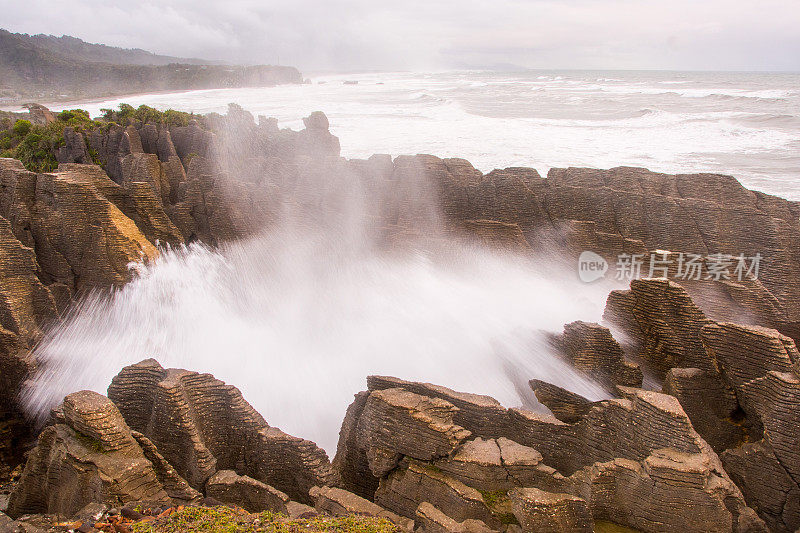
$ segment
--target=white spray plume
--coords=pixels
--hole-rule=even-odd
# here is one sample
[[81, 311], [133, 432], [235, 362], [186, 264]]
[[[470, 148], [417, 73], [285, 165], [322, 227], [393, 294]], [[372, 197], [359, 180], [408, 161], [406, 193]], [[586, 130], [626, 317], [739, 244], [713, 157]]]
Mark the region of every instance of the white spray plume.
[[546, 380], [595, 400], [605, 396], [601, 387], [579, 374], [552, 354], [547, 333], [559, 333], [567, 321], [599, 319], [609, 286], [580, 283], [574, 270], [564, 271], [555, 261], [520, 257], [442, 238], [411, 240], [400, 246], [377, 245], [376, 221], [392, 202], [424, 219], [429, 236], [441, 224], [423, 180], [400, 196], [344, 173], [322, 172], [314, 187], [277, 187], [287, 193], [279, 220], [259, 235], [213, 249], [197, 244], [165, 251], [152, 265], [140, 266], [135, 280], [111, 294], [93, 294], [76, 304], [69, 317], [49, 332], [33, 353], [42, 366], [22, 395], [29, 414], [42, 417], [69, 392], [88, 388], [104, 393], [113, 376], [124, 366], [152, 356], [164, 366], [208, 372], [237, 387], [271, 425], [318, 443], [330, 453], [335, 451], [339, 427], [354, 393], [364, 389], [366, 375], [379, 374], [431, 382], [458, 390], [492, 395], [508, 407], [532, 402], [528, 379]]

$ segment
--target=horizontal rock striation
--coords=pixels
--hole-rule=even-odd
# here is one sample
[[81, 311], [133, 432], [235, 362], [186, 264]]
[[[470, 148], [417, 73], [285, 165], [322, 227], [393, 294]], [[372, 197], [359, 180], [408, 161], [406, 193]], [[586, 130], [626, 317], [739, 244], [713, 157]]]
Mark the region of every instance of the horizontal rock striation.
[[12, 495], [9, 505], [9, 513], [14, 516], [32, 513], [46, 513], [71, 516], [91, 502], [100, 502], [112, 505], [120, 505], [129, 501], [149, 501], [168, 504], [170, 500], [160, 481], [152, 463], [147, 459], [115, 405], [107, 398], [91, 391], [83, 391], [66, 396], [62, 407], [63, 421], [47, 427], [41, 432], [37, 447], [32, 450], [19, 483]]
[[[745, 503], [742, 493], [726, 474], [717, 455], [695, 431], [677, 399], [665, 394], [620, 386], [624, 398], [595, 403], [579, 421], [569, 424], [520, 409], [505, 409], [489, 398], [459, 393], [442, 387], [383, 377], [369, 377], [370, 390], [359, 394], [355, 402], [363, 407], [360, 412], [351, 408], [342, 430], [334, 466], [344, 482], [371, 475], [380, 479], [373, 496], [377, 504], [411, 518], [422, 503], [427, 501], [453, 520], [477, 519], [495, 528], [513, 512], [519, 522], [531, 524], [553, 519], [553, 512], [530, 503], [513, 506], [513, 490], [533, 487], [545, 493], [569, 494], [573, 501], [582, 501], [594, 519], [605, 520], [644, 531], [671, 531], [679, 527], [693, 531], [765, 530], [763, 523]], [[438, 440], [457, 431], [464, 436], [462, 441], [449, 444], [453, 448], [445, 458], [430, 452], [431, 425], [415, 426], [403, 422], [404, 416], [375, 418], [366, 407], [373, 401], [381, 405], [404, 389], [420, 417], [432, 401], [448, 415], [437, 421]], [[376, 440], [352, 438], [351, 433], [360, 430], [373, 436], [402, 435], [402, 441], [382, 440], [379, 454], [369, 446]], [[390, 458], [377, 470], [370, 468], [375, 457]], [[586, 515], [568, 506], [572, 515], [584, 517], [577, 520], [586, 525]], [[362, 490], [375, 485], [359, 484]], [[483, 423], [491, 417], [492, 425]]]
[[310, 502], [308, 492], [312, 487], [332, 484], [335, 480], [327, 455], [312, 442], [288, 435], [270, 426], [243, 398], [239, 390], [216, 379], [210, 375], [176, 369], [164, 369], [152, 359], [125, 368], [113, 379], [108, 391], [109, 398], [118, 406], [128, 425], [151, 440], [159, 452], [192, 487], [200, 490], [212, 475], [219, 470], [233, 470], [277, 489], [302, 502]]

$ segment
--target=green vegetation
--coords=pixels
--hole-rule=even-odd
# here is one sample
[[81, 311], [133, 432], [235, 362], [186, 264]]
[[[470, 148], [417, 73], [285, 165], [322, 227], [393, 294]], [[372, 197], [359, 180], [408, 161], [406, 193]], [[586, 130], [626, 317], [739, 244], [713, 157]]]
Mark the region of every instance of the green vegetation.
[[97, 453], [105, 453], [105, 449], [101, 441], [92, 437], [86, 435], [75, 431], [75, 436], [78, 441], [86, 447]]
[[25, 137], [29, 133], [32, 128], [32, 123], [27, 120], [21, 119], [16, 122], [12, 128], [12, 132], [16, 135], [21, 137]]
[[307, 519], [291, 519], [279, 513], [265, 512], [258, 514], [252, 514], [243, 510], [220, 506], [211, 508], [201, 507], [186, 507], [165, 518], [148, 522], [144, 521], [133, 524], [131, 528], [133, 533], [180, 533], [185, 532], [208, 533], [253, 533], [257, 532], [278, 533], [329, 533], [398, 533], [398, 529], [386, 519], [354, 515], [334, 518], [321, 516]]
[[203, 116], [169, 109], [163, 112], [143, 104], [137, 108], [122, 102], [117, 110], [103, 109], [102, 119], [92, 120], [88, 112], [82, 109], [64, 110], [57, 114], [55, 122], [43, 126], [34, 124], [24, 119], [14, 120], [10, 114], [0, 116], [0, 157], [14, 158], [20, 160], [26, 169], [36, 172], [51, 172], [57, 169], [58, 163], [56, 157], [59, 148], [65, 145], [63, 133], [65, 127], [71, 127], [76, 131], [84, 134], [87, 145], [87, 150], [94, 163], [103, 166], [98, 153], [88, 145], [88, 134], [99, 128], [108, 128], [114, 123], [124, 127], [140, 122], [149, 123], [166, 124], [170, 126], [187, 126], [191, 120], [197, 120], [203, 125]]
[[485, 503], [494, 516], [503, 524], [507, 525], [512, 524], [518, 524], [518, 521], [513, 513], [511, 501], [508, 495], [508, 491], [502, 490], [495, 490], [491, 491], [485, 490], [480, 490], [481, 495]]
[[81, 109], [65, 110], [57, 115], [56, 121], [45, 126], [35, 125], [24, 119], [17, 120], [13, 125], [0, 132], [0, 157], [8, 157], [19, 159], [28, 170], [39, 172], [49, 172], [55, 170], [58, 165], [56, 158], [57, 150], [65, 143], [63, 133], [65, 127], [71, 127], [76, 131], [84, 133], [90, 132], [101, 124], [91, 119], [87, 111]]
[[137, 122], [148, 123], [163, 123], [172, 126], [186, 126], [192, 119], [202, 121], [202, 116], [191, 113], [183, 112], [170, 109], [163, 112], [149, 106], [143, 105], [135, 108], [129, 104], [123, 103], [118, 106], [118, 110], [106, 109], [101, 109], [102, 119], [109, 123], [115, 123], [125, 127]]

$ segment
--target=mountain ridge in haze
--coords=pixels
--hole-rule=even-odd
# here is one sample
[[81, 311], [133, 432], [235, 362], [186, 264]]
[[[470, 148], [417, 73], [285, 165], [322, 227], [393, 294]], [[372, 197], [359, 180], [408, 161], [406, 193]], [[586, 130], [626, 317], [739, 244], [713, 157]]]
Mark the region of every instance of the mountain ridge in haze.
[[8, 105], [32, 100], [49, 101], [94, 98], [148, 92], [255, 86], [269, 86], [284, 83], [302, 83], [303, 77], [295, 67], [267, 65], [227, 65], [201, 59], [163, 56], [139, 49], [126, 49], [91, 43], [69, 36], [35, 35], [19, 34], [0, 29], [0, 104]]

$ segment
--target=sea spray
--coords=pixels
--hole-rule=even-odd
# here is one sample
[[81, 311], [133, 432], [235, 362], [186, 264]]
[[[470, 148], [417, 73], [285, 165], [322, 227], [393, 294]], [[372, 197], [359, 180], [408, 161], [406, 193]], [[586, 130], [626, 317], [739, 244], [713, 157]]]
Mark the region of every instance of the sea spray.
[[603, 290], [547, 277], [535, 264], [496, 255], [480, 249], [464, 249], [457, 264], [429, 255], [338, 257], [322, 242], [297, 238], [278, 248], [271, 238], [262, 237], [230, 245], [216, 251], [198, 244], [165, 252], [154, 265], [141, 267], [137, 279], [110, 295], [93, 295], [80, 302], [68, 320], [49, 333], [34, 353], [44, 366], [24, 395], [26, 406], [43, 415], [67, 393], [87, 388], [103, 393], [112, 378], [124, 366], [153, 356], [163, 365], [208, 372], [238, 388], [271, 425], [319, 443], [331, 453], [335, 448], [339, 425], [354, 393], [364, 389], [366, 375], [379, 374], [437, 383], [459, 390], [492, 395], [509, 407], [526, 403], [524, 384], [531, 378], [545, 379], [596, 400], [604, 396], [601, 388], [579, 375], [552, 354], [543, 332], [558, 332], [566, 321], [598, 319], [605, 295]]
[[[85, 388], [104, 393], [112, 378], [123, 366], [153, 357], [164, 366], [208, 372], [237, 387], [270, 424], [334, 451], [341, 421], [354, 393], [364, 389], [366, 375], [381, 374], [436, 383], [459, 390], [492, 395], [508, 406], [537, 405], [526, 382], [537, 377], [597, 400], [605, 396], [602, 388], [555, 356], [549, 341], [568, 321], [599, 319], [610, 285], [580, 283], [575, 270], [541, 249], [536, 255], [497, 250], [457, 237], [443, 220], [434, 186], [413, 158], [398, 162], [383, 158], [384, 178], [353, 170], [353, 165], [336, 157], [299, 164], [300, 173], [271, 173], [262, 185], [270, 191], [271, 213], [254, 235], [213, 248], [199, 243], [163, 250], [160, 258], [148, 265], [136, 265], [136, 279], [109, 294], [91, 293], [75, 303], [67, 318], [50, 330], [33, 352], [41, 367], [23, 392], [23, 403], [32, 415], [44, 417], [67, 393]], [[258, 180], [257, 167], [244, 163], [260, 149], [258, 142], [242, 143], [247, 132], [230, 131], [218, 136], [213, 160], [226, 180]], [[246, 121], [239, 110], [235, 128], [247, 130]]]

